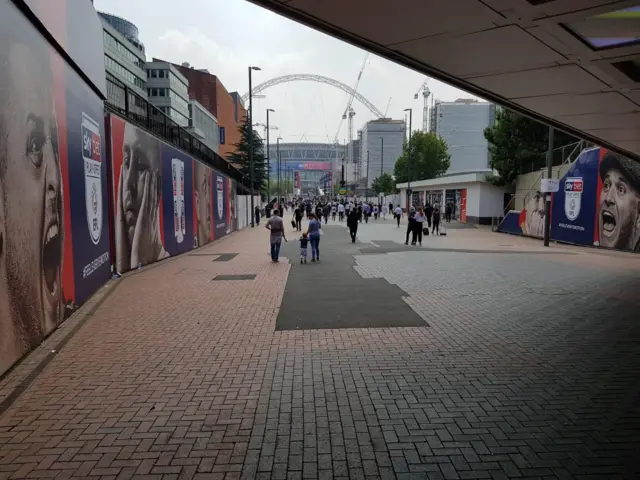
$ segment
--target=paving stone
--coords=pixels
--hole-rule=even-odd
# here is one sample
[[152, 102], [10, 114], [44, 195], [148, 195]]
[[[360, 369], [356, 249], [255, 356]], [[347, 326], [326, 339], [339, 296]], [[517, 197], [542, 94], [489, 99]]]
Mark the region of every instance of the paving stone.
[[[637, 322], [639, 281], [637, 257], [554, 248], [550, 255], [534, 241], [512, 240], [520, 253], [492, 251], [499, 242], [513, 243], [511, 238], [470, 230], [451, 230], [449, 237], [424, 239], [429, 248], [407, 249], [393, 240], [398, 230], [368, 225], [359, 230], [362, 240], [380, 238], [383, 249], [367, 243], [349, 244], [344, 228], [328, 226], [321, 242], [323, 257], [321, 265], [289, 265], [286, 255], [297, 259], [295, 241], [285, 245], [280, 264], [269, 262], [264, 231], [247, 229], [197, 251], [203, 254], [238, 253], [231, 261], [203, 261], [204, 255], [185, 255], [118, 281], [123, 282], [0, 417], [0, 478], [205, 478], [210, 479], [395, 478], [634, 478], [640, 475], [636, 456], [640, 438], [640, 401], [637, 390], [637, 373], [640, 369], [640, 329]], [[276, 322], [291, 282], [303, 277], [310, 290], [302, 303], [308, 330], [276, 330]], [[381, 325], [385, 304], [421, 320], [414, 326], [394, 327]], [[359, 312], [359, 328], [326, 327], [326, 314], [334, 311]], [[8, 391], [29, 363], [28, 358], [0, 382], [0, 392]], [[256, 275], [252, 281], [212, 282], [219, 275]], [[334, 274], [349, 270], [348, 283], [336, 291]], [[368, 328], [366, 316], [373, 310], [382, 328]], [[370, 296], [371, 292], [392, 292], [392, 296]], [[400, 325], [404, 319], [392, 318], [389, 324]]]

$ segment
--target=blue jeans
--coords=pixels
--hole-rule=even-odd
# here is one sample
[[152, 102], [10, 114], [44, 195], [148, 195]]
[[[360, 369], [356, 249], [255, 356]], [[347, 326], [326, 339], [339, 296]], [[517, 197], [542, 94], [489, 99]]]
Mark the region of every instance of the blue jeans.
[[279, 255], [281, 244], [281, 240], [278, 240], [274, 242], [271, 242], [271, 257], [273, 261], [277, 261], [279, 257]]
[[318, 235], [311, 235], [313, 236], [309, 236], [309, 238], [311, 245], [312, 255], [312, 259], [318, 259], [319, 261], [319, 250], [320, 236]]

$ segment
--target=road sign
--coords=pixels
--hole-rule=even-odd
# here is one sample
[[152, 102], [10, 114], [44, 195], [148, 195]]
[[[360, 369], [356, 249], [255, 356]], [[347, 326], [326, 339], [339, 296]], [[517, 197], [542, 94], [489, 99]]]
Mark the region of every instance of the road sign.
[[557, 179], [541, 179], [541, 192], [544, 193], [555, 193], [559, 191], [559, 180]]
[[346, 189], [344, 188], [340, 188], [338, 191], [339, 194], [341, 195], [345, 195], [346, 193]]

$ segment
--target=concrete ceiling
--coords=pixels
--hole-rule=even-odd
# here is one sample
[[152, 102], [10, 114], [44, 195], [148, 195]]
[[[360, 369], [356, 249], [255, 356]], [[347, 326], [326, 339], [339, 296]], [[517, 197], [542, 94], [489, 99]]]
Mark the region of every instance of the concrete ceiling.
[[[640, 161], [640, 9], [634, 18], [591, 18], [598, 15], [640, 6], [640, 1], [583, 0], [248, 0], [285, 16], [491, 101], [498, 103], [614, 150]], [[605, 48], [590, 46], [588, 39], [600, 37], [590, 42], [601, 44], [615, 37], [638, 38], [634, 44]]]

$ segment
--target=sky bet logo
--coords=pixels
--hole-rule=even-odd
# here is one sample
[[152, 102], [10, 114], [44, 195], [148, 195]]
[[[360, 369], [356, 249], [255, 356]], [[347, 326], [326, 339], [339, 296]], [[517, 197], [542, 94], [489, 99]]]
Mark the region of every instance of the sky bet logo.
[[565, 183], [565, 192], [572, 192], [581, 193], [583, 190], [583, 183], [582, 179], [568, 179]]
[[99, 162], [101, 162], [101, 139], [100, 135], [94, 132], [88, 128], [84, 125], [82, 125], [82, 141], [83, 157]]

